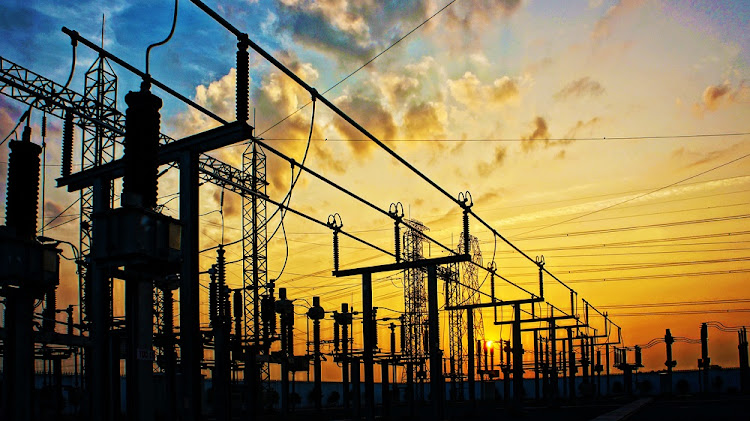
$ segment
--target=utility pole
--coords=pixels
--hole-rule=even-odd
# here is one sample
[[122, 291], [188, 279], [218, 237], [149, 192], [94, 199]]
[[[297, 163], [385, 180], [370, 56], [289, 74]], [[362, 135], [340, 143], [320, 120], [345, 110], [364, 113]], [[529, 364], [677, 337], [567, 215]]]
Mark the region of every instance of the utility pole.
[[671, 334], [670, 329], [666, 329], [665, 339], [666, 349], [666, 359], [665, 364], [667, 368], [667, 387], [665, 391], [666, 394], [670, 395], [672, 394], [673, 376], [673, 367], [675, 367], [677, 363], [672, 358], [672, 344], [674, 343], [674, 339]]
[[325, 311], [320, 305], [320, 298], [317, 296], [313, 296], [313, 305], [308, 311], [308, 317], [313, 320], [313, 342], [314, 382], [313, 394], [314, 398], [315, 408], [319, 412], [322, 408], [322, 381], [321, 377], [322, 373], [321, 366], [321, 357], [320, 346], [321, 342], [320, 333], [320, 321], [325, 315]]

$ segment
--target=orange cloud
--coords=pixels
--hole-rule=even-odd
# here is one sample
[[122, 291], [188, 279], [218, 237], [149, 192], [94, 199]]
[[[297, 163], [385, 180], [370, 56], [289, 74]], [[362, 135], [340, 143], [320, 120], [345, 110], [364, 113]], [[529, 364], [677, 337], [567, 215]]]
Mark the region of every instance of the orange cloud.
[[490, 85], [483, 85], [475, 75], [470, 72], [466, 72], [460, 79], [454, 80], [448, 80], [448, 85], [451, 95], [460, 103], [471, 109], [478, 109], [484, 107], [489, 103], [494, 104], [503, 104], [515, 99], [519, 96], [519, 90], [517, 85], [513, 80], [506, 76], [497, 79]]
[[443, 104], [428, 102], [411, 105], [406, 111], [404, 118], [404, 133], [407, 138], [416, 139], [438, 139], [445, 136], [444, 125], [443, 123], [446, 118], [446, 113], [442, 105]]
[[[369, 131], [376, 137], [380, 139], [393, 139], [398, 131], [392, 115], [379, 101], [358, 94], [349, 96], [344, 96], [337, 99], [336, 104], [352, 118]], [[363, 139], [363, 135], [347, 122], [340, 118], [334, 118], [332, 125], [348, 140]], [[351, 141], [347, 143], [357, 158], [367, 157], [375, 147], [375, 143], [369, 141]]]
[[507, 149], [501, 146], [497, 146], [494, 151], [492, 158], [489, 162], [479, 162], [477, 165], [477, 171], [480, 177], [486, 177], [490, 175], [493, 171], [502, 165], [506, 157], [507, 153]]
[[566, 85], [552, 97], [558, 100], [564, 100], [572, 97], [595, 96], [600, 96], [606, 91], [601, 84], [587, 76], [571, 82]]
[[701, 100], [693, 105], [693, 110], [696, 115], [701, 116], [704, 112], [715, 111], [725, 106], [735, 103], [746, 103], [750, 102], [750, 86], [746, 85], [744, 80], [734, 90], [729, 83], [718, 85], [710, 85], [705, 88], [701, 96]]

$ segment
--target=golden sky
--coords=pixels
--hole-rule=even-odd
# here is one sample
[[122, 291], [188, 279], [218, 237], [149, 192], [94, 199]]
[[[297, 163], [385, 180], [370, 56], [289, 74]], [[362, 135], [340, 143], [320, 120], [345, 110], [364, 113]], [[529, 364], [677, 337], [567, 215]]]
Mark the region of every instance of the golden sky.
[[[593, 0], [568, 2], [521, 0], [456, 1], [354, 75], [335, 85], [448, 3], [431, 0], [391, 2], [332, 0], [248, 0], [207, 2], [304, 80], [449, 193], [471, 192], [475, 213], [531, 258], [544, 255], [547, 269], [622, 327], [625, 345], [645, 344], [669, 328], [674, 335], [698, 339], [700, 323], [715, 320], [729, 326], [748, 325], [748, 259], [750, 184], [748, 1]], [[0, 55], [63, 84], [70, 69], [70, 41], [57, 29], [64, 24], [97, 43], [101, 41], [100, 15], [106, 14], [105, 48], [140, 68], [146, 46], [165, 37], [171, 24], [172, 2], [82, 2], [78, 10], [50, 1], [2, 4]], [[318, 102], [306, 165], [386, 211], [391, 203], [402, 202], [407, 217], [424, 222], [431, 237], [455, 249], [461, 232], [461, 209]], [[182, 2], [174, 39], [151, 53], [152, 76], [228, 120], [234, 120], [235, 40], [188, 2]], [[338, 309], [343, 301], [361, 310], [359, 278], [332, 278], [331, 231], [289, 213], [268, 247], [269, 276], [304, 308], [316, 294], [326, 310]], [[310, 95], [251, 51], [251, 101], [257, 136], [301, 162], [311, 124]], [[338, 212], [347, 231], [392, 252], [392, 221], [303, 172], [293, 192], [290, 206], [321, 221]], [[59, 172], [59, 120], [50, 118], [46, 152], [45, 235], [77, 241], [76, 204], [53, 221], [78, 196], [53, 187]], [[241, 198], [222, 191], [209, 183], [201, 186], [201, 248], [209, 248], [223, 242], [230, 243], [241, 237]], [[500, 275], [536, 293], [536, 267], [472, 219], [470, 232], [478, 237], [485, 266], [494, 260]], [[162, 131], [176, 139], [217, 125], [210, 119], [155, 90], [164, 100]], [[374, 305], [403, 311], [403, 275], [390, 273], [375, 277]], [[385, 263], [393, 259], [348, 239], [342, 239], [342, 268]], [[737, 366], [736, 334], [709, 330], [711, 361], [722, 366]], [[279, 201], [290, 191], [290, 165], [268, 153], [268, 192]], [[159, 197], [167, 214], [178, 216], [176, 170], [170, 170], [160, 181]], [[26, 107], [4, 96], [0, 100], [0, 133], [8, 134]], [[571, 311], [567, 290], [546, 276], [545, 299], [562, 310]], [[700, 352], [697, 345], [675, 344], [678, 368], [695, 367]], [[71, 264], [64, 262], [61, 306], [75, 301], [76, 288]], [[81, 46], [71, 88], [82, 92], [83, 74], [95, 56]], [[123, 94], [138, 87], [139, 80], [117, 66], [119, 109], [124, 112]], [[484, 310], [485, 334], [489, 340], [509, 339], [510, 329], [492, 325], [492, 310]], [[644, 351], [646, 370], [663, 369], [664, 349], [662, 344]], [[222, 161], [241, 167], [244, 144], [213, 152]], [[498, 299], [515, 299], [529, 296], [498, 281]], [[7, 144], [0, 146], [0, 194], [5, 195]], [[229, 266], [230, 287], [242, 285], [240, 262]], [[304, 348], [305, 319], [297, 318], [298, 349]], [[228, 246], [228, 261], [239, 260], [242, 247]], [[447, 254], [439, 245], [425, 247], [432, 258]], [[215, 252], [204, 252], [200, 269], [211, 266]], [[31, 113], [38, 144], [41, 113]], [[489, 279], [480, 271], [482, 290], [489, 293]], [[447, 319], [441, 315], [441, 336], [447, 338]], [[279, 222], [278, 215], [268, 223], [272, 230]], [[329, 322], [322, 333], [332, 335]], [[396, 314], [382, 309], [379, 316]]]

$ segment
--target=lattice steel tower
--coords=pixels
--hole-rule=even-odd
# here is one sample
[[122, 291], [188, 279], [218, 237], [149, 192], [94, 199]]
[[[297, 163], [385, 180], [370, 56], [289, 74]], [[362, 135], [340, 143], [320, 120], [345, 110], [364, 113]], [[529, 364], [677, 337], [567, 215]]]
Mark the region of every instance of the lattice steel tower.
[[[270, 338], [264, 338], [264, 322], [261, 313], [261, 298], [271, 294], [267, 274], [267, 201], [257, 195], [243, 195], [243, 277], [244, 313], [245, 327], [244, 336], [247, 342], [253, 345], [253, 352], [269, 355], [270, 346]], [[252, 189], [260, 195], [265, 196], [267, 191], [266, 170], [266, 155], [254, 141], [243, 153], [243, 171], [246, 176], [251, 178]], [[261, 381], [265, 389], [270, 386], [270, 372], [268, 363], [262, 362], [260, 369]]]
[[[402, 351], [405, 358], [413, 363], [415, 372], [426, 372], [424, 366], [427, 354], [426, 346], [427, 328], [427, 296], [425, 286], [426, 271], [421, 268], [405, 269], [404, 276], [404, 291], [405, 309], [403, 326], [405, 343]], [[415, 220], [406, 220], [411, 227], [403, 233], [403, 261], [410, 261], [420, 260], [424, 258], [423, 247], [426, 240], [423, 233], [429, 229], [420, 222]], [[403, 374], [406, 376], [406, 369]]]
[[[113, 127], [124, 127], [123, 115], [117, 111], [117, 76], [106, 58], [99, 56], [85, 73], [84, 94], [84, 100], [85, 114], [93, 118], [97, 121], [106, 123]], [[103, 125], [84, 120], [82, 126], [82, 155], [81, 159], [82, 171], [113, 161], [116, 153], [115, 149], [117, 134]], [[93, 200], [93, 187], [88, 187], [80, 190], [80, 226], [79, 243], [81, 258], [84, 262], [88, 262], [88, 257], [91, 251]], [[89, 297], [87, 297], [88, 265], [82, 264], [79, 272], [80, 298], [80, 315], [83, 322], [87, 320], [87, 310]], [[111, 184], [109, 198], [112, 207], [114, 199], [113, 184]], [[109, 289], [110, 293], [110, 318], [112, 315], [112, 286], [110, 281]]]
[[[464, 350], [464, 339], [466, 335], [465, 309], [448, 310], [449, 338], [449, 370], [447, 375], [451, 380], [451, 398], [454, 399], [458, 398], [463, 400], [463, 382], [465, 375], [464, 366], [467, 357]], [[460, 284], [459, 264], [451, 264], [446, 267], [445, 275], [444, 279], [446, 291], [446, 306], [456, 306], [465, 304], [466, 300], [466, 289]]]
[[[466, 304], [477, 304], [480, 302], [479, 291], [479, 281], [477, 267], [482, 265], [482, 256], [477, 237], [469, 234], [469, 247], [467, 248], [464, 242], [464, 236], [462, 233], [458, 248], [459, 253], [469, 253], [472, 258], [471, 262], [460, 262], [461, 276], [461, 282], [465, 291], [464, 299]], [[475, 340], [485, 340], [483, 321], [481, 309], [476, 309], [473, 317], [474, 322], [473, 326], [466, 327], [474, 330], [474, 336]], [[473, 359], [473, 356], [468, 357]]]

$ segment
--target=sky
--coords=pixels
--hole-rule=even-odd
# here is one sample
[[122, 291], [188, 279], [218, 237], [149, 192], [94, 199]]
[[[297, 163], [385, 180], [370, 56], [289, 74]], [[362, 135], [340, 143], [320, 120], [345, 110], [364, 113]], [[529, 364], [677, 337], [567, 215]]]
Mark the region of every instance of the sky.
[[[671, 329], [672, 335], [698, 339], [701, 322], [718, 321], [727, 326], [748, 325], [750, 163], [750, 41], [748, 1], [587, 0], [583, 1], [501, 0], [449, 1], [246, 0], [205, 2], [452, 196], [469, 191], [475, 214], [529, 257], [545, 256], [545, 268], [576, 292], [577, 314], [583, 318], [583, 298], [621, 327], [625, 345], [646, 344]], [[255, 134], [301, 163], [311, 135], [305, 165], [384, 210], [400, 201], [407, 217], [427, 225], [430, 237], [455, 250], [461, 233], [461, 209], [318, 101], [313, 121], [309, 94], [251, 50], [250, 55], [250, 100]], [[168, 36], [175, 6], [172, 1], [7, 1], [0, 3], [0, 56], [64, 85], [73, 57], [69, 38], [59, 30], [64, 25], [143, 71], [146, 47]], [[182, 0], [172, 40], [150, 52], [151, 76], [229, 121], [235, 120], [236, 38], [186, 0]], [[268, 247], [269, 278], [288, 290], [302, 315], [315, 294], [328, 312], [347, 302], [361, 310], [359, 278], [333, 278], [331, 231], [289, 213]], [[392, 252], [394, 228], [390, 219], [303, 172], [293, 190], [290, 206], [321, 221], [338, 212], [347, 231]], [[77, 243], [78, 215], [77, 195], [54, 187], [60, 170], [60, 119], [47, 120], [43, 212], [45, 235]], [[240, 239], [242, 199], [206, 183], [201, 188], [201, 249]], [[470, 232], [478, 238], [484, 266], [494, 261], [498, 275], [532, 292], [538, 292], [536, 266], [472, 218]], [[156, 87], [153, 91], [165, 101], [161, 113], [161, 132], [178, 139], [219, 125]], [[403, 274], [387, 273], [375, 278], [374, 303], [385, 318], [403, 310]], [[341, 240], [341, 268], [388, 263], [394, 259], [350, 239]], [[736, 333], [709, 330], [711, 362], [724, 366], [737, 366]], [[289, 164], [268, 153], [268, 193], [277, 202], [289, 192], [292, 177]], [[165, 213], [177, 217], [177, 170], [171, 169], [160, 179], [159, 197]], [[0, 95], [0, 135], [9, 135], [27, 106]], [[82, 93], [85, 74], [97, 55], [79, 44], [70, 88]], [[73, 264], [63, 260], [60, 306], [76, 303], [77, 289]], [[570, 314], [568, 290], [546, 274], [544, 299]], [[117, 109], [125, 112], [124, 94], [139, 89], [140, 79], [113, 63], [118, 78]], [[675, 343], [676, 368], [694, 368], [700, 353], [699, 345]], [[493, 311], [482, 311], [486, 339], [510, 339], [510, 329], [493, 323]], [[241, 168], [244, 144], [211, 152], [214, 157]], [[663, 369], [664, 345], [644, 350], [645, 371]], [[507, 300], [529, 297], [525, 292], [496, 278], [496, 297]], [[5, 203], [8, 142], [0, 146], [0, 199]], [[230, 264], [229, 286], [242, 286], [242, 263]], [[32, 111], [33, 142], [40, 143], [41, 111]], [[305, 321], [300, 315], [296, 326], [298, 349], [304, 349]], [[487, 272], [479, 270], [476, 281], [487, 295], [492, 287]], [[215, 262], [215, 251], [201, 253], [201, 271]], [[430, 258], [449, 254], [434, 243], [424, 248]], [[241, 259], [241, 246], [227, 246], [228, 261]], [[592, 324], [603, 332], [603, 319], [592, 312]], [[447, 337], [447, 317], [441, 316], [441, 335]], [[511, 318], [508, 308], [498, 313], [498, 320]], [[268, 225], [273, 229], [280, 225], [277, 213]], [[74, 171], [80, 167], [80, 152], [75, 152]], [[121, 297], [123, 284], [117, 280], [115, 295]], [[331, 326], [323, 326], [323, 336], [331, 335]], [[546, 305], [535, 310], [547, 315]]]

